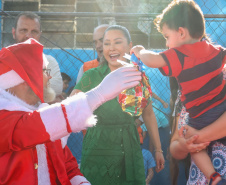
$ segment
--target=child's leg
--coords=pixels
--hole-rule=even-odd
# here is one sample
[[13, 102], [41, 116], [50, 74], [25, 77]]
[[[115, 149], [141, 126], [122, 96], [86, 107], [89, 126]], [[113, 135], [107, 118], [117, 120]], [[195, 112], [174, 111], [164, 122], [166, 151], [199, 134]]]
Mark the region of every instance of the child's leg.
[[215, 170], [210, 159], [210, 158], [207, 153], [206, 150], [203, 150], [195, 153], [191, 153], [191, 156], [193, 160], [197, 166], [203, 173], [209, 180], [210, 178], [210, 177], [215, 171]]
[[[201, 150], [203, 151], [200, 151], [196, 153], [191, 153], [191, 156], [193, 160], [197, 166], [203, 173], [207, 178], [209, 181], [211, 176], [215, 171], [215, 170], [210, 159], [210, 158], [207, 153], [206, 150]], [[221, 180], [221, 177], [217, 177], [216, 180], [213, 181], [212, 185], [216, 184], [217, 182]]]

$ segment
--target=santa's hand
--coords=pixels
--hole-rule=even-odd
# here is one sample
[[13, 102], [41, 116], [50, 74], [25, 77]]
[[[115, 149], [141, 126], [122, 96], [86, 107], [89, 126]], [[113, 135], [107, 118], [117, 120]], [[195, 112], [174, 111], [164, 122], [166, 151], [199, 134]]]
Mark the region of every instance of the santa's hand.
[[158, 174], [161, 170], [163, 170], [165, 166], [165, 160], [161, 149], [160, 151], [156, 151], [155, 153], [156, 167], [155, 169]]
[[141, 72], [138, 71], [135, 67], [131, 67], [128, 65], [115, 70], [106, 76], [103, 80], [98, 86], [86, 93], [88, 102], [91, 108], [91, 110], [95, 110], [98, 107], [105, 102], [110, 100], [116, 97], [117, 96], [124, 90], [135, 86], [138, 85], [141, 79]]

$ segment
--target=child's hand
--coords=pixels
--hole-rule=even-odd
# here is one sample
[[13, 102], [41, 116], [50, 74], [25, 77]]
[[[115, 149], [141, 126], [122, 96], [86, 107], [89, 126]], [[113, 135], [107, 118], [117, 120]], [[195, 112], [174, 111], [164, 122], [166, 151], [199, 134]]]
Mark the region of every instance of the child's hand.
[[140, 51], [146, 49], [141, 45], [137, 45], [135, 46], [130, 50], [130, 54], [133, 54], [134, 53], [137, 58], [140, 59]]

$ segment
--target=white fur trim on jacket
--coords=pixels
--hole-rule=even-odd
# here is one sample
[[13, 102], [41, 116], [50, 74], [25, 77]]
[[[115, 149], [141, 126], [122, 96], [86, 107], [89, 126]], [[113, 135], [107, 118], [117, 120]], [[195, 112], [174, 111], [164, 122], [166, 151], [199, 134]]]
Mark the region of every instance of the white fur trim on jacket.
[[20, 84], [24, 82], [24, 81], [14, 70], [10, 70], [12, 71], [9, 71], [6, 73], [0, 75], [0, 88], [5, 89], [7, 89], [15, 86]]
[[[91, 127], [95, 125], [96, 121], [89, 106], [84, 93], [80, 93], [78, 94], [68, 98], [61, 103], [65, 105], [67, 117], [70, 125], [73, 132], [77, 132], [86, 129], [87, 127]], [[62, 110], [61, 104], [60, 103], [56, 103], [43, 108], [37, 109], [40, 113], [41, 118], [45, 126], [47, 132], [49, 133], [51, 142], [52, 141], [54, 141], [63, 137], [67, 135], [68, 133], [66, 125], [66, 119]]]
[[92, 185], [90, 183], [85, 177], [77, 175], [78, 176], [73, 177], [70, 181], [72, 185]]
[[45, 125], [46, 131], [49, 133], [51, 142], [52, 141], [54, 141], [68, 135], [68, 134], [66, 126], [66, 121], [64, 115], [62, 111], [62, 108], [60, 103], [56, 103], [42, 108], [39, 108], [38, 111], [40, 112], [40, 116], [44, 125]]
[[[63, 147], [64, 149], [67, 144], [68, 137], [71, 135], [68, 135], [61, 138], [62, 149]], [[49, 106], [49, 104], [45, 103], [44, 103], [40, 104], [41, 105], [37, 108], [39, 109]]]
[[36, 146], [37, 151], [38, 163], [38, 185], [49, 185], [51, 184], [50, 179], [49, 169], [48, 166], [46, 154], [46, 146], [43, 144], [41, 144]]
[[43, 52], [43, 70], [45, 67], [46, 69], [49, 63], [49, 61], [47, 59], [45, 54]]
[[[49, 170], [47, 159], [47, 157], [46, 153], [47, 153], [46, 149], [46, 145], [45, 144], [41, 144], [36, 146], [37, 151], [38, 163], [38, 185], [51, 185]], [[66, 135], [65, 137], [61, 139], [62, 148], [64, 148], [66, 146], [67, 138], [68, 138]]]
[[83, 93], [79, 93], [75, 95], [66, 99], [67, 100], [62, 101], [62, 104], [64, 104], [66, 108], [67, 115], [69, 123], [73, 132], [78, 132], [87, 128], [90, 127], [94, 126], [96, 123], [96, 119], [91, 110], [86, 98], [86, 95]]

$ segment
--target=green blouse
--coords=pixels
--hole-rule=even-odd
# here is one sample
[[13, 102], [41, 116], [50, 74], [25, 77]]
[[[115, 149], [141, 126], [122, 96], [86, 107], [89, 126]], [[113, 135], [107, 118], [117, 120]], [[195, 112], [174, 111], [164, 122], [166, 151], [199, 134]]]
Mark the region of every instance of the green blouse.
[[[145, 176], [142, 152], [140, 146], [139, 136], [134, 122], [135, 118], [124, 112], [122, 110], [116, 98], [105, 103], [95, 110], [94, 113], [97, 117], [97, 122], [96, 126], [88, 129], [83, 142], [81, 166], [81, 171], [90, 182], [93, 185], [145, 185]], [[95, 87], [101, 82], [106, 75], [110, 73], [110, 70], [107, 64], [86, 71], [80, 81], [74, 88], [86, 92]]]

